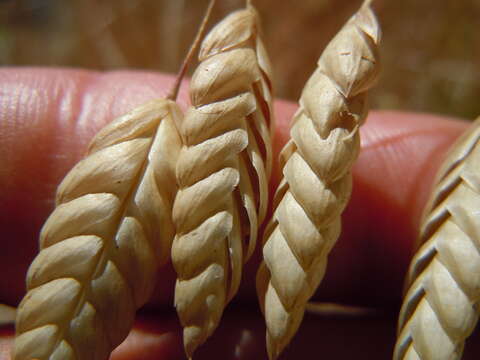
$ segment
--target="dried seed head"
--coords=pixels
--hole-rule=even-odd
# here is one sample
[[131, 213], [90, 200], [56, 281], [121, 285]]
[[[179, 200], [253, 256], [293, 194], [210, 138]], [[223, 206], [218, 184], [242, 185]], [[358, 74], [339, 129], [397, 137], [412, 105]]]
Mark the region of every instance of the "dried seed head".
[[251, 255], [255, 246], [258, 229], [266, 214], [268, 195], [267, 185], [271, 167], [271, 144], [270, 140], [271, 112], [271, 85], [265, 52], [259, 53], [256, 49], [263, 48], [258, 33], [258, 19], [255, 11], [251, 7], [231, 14], [214, 28], [203, 42], [199, 55], [201, 62], [192, 77], [190, 95], [193, 106], [188, 110], [180, 128], [184, 145], [179, 156], [176, 173], [179, 190], [174, 204], [173, 217], [177, 232], [172, 248], [172, 261], [178, 276], [175, 293], [175, 305], [184, 330], [184, 344], [188, 357], [211, 335], [218, 325], [225, 306], [238, 290], [243, 264]]
[[478, 248], [480, 237], [480, 222], [477, 214], [480, 207], [480, 177], [478, 171], [478, 165], [480, 161], [480, 117], [467, 132], [457, 141], [444, 162], [437, 176], [437, 180], [426, 210], [419, 238], [420, 248], [412, 260], [406, 281], [407, 289], [400, 314], [398, 328], [398, 337], [393, 358], [396, 360], [418, 358], [427, 360], [440, 359], [461, 359], [466, 338], [472, 333], [478, 320], [478, 300], [480, 296], [480, 280], [478, 276], [471, 276], [480, 272], [480, 255]]
[[127, 335], [133, 322], [136, 309], [147, 301], [154, 285], [158, 266], [168, 259], [174, 234], [171, 210], [176, 191], [175, 180], [175, 166], [181, 143], [175, 124], [182, 115], [177, 105], [171, 101], [162, 99], [150, 102], [115, 120], [98, 133], [91, 143], [88, 155], [69, 172], [58, 188], [56, 208], [43, 226], [40, 237], [40, 252], [31, 265], [27, 277], [28, 292], [18, 308], [14, 352], [14, 359], [76, 359], [101, 360], [108, 359], [110, 353]]
[[307, 302], [314, 293], [324, 275], [328, 254], [339, 236], [341, 225], [340, 216], [349, 200], [351, 189], [351, 167], [359, 152], [360, 140], [358, 130], [367, 114], [366, 98], [368, 89], [374, 84], [379, 71], [378, 56], [379, 27], [367, 1], [346, 24], [325, 49], [318, 62], [318, 67], [307, 82], [300, 99], [300, 107], [293, 119], [290, 135], [291, 139], [284, 148], [280, 157], [284, 177], [281, 182], [274, 199], [274, 216], [265, 232], [264, 259], [257, 276], [257, 291], [267, 326], [267, 347], [270, 359], [275, 359], [290, 341], [300, 325]]

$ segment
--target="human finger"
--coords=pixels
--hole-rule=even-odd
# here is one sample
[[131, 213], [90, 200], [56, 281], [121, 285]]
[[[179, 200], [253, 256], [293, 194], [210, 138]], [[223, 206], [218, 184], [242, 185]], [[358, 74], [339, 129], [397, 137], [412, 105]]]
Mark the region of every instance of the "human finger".
[[[29, 264], [36, 253], [38, 232], [53, 207], [53, 199], [56, 187], [66, 173], [83, 155], [89, 140], [107, 122], [148, 100], [165, 95], [173, 80], [171, 76], [158, 74], [127, 72], [101, 73], [73, 70], [17, 69], [1, 69], [0, 74], [0, 99], [2, 106], [0, 129], [0, 157], [3, 166], [0, 170], [0, 224], [4, 232], [0, 261], [4, 276], [0, 277], [0, 300], [15, 305], [24, 294], [24, 277]], [[363, 148], [354, 170], [354, 188], [351, 202], [344, 216], [343, 233], [331, 255], [326, 277], [321, 289], [321, 299], [346, 302], [353, 300], [360, 303], [391, 303], [399, 299], [402, 277], [408, 262], [419, 216], [435, 171], [446, 149], [465, 127], [465, 123], [430, 115], [373, 112], [362, 130]], [[276, 155], [288, 137], [288, 122], [297, 105], [286, 102], [276, 102], [276, 130], [274, 145]], [[156, 291], [157, 303], [171, 304], [174, 274], [170, 265], [162, 269], [162, 276]], [[254, 299], [253, 280], [261, 251], [257, 251], [256, 261], [249, 261], [244, 278], [242, 298]], [[184, 86], [178, 99], [183, 108], [189, 104]], [[276, 168], [273, 183], [278, 181], [280, 171]]]

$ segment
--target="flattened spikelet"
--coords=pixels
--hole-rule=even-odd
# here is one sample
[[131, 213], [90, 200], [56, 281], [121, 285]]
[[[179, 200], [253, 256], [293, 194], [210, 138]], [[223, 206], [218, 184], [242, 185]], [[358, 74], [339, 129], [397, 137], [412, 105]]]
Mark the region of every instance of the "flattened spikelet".
[[150, 295], [158, 266], [168, 259], [174, 232], [171, 211], [176, 192], [175, 177], [175, 165], [181, 144], [175, 124], [182, 115], [176, 104], [169, 100], [160, 99], [150, 102], [115, 120], [98, 133], [91, 143], [87, 157], [76, 165], [67, 175], [58, 188], [55, 209], [43, 227], [40, 236], [40, 252], [31, 265], [27, 277], [28, 292], [18, 308], [14, 356], [16, 360], [34, 359], [67, 360], [104, 360], [109, 358], [110, 353], [127, 335], [134, 319], [135, 310], [146, 302]]
[[271, 114], [271, 92], [269, 63], [258, 33], [258, 19], [255, 10], [250, 6], [246, 9], [231, 14], [213, 29], [203, 42], [200, 52], [200, 64], [192, 77], [190, 95], [193, 106], [189, 109], [180, 127], [184, 145], [179, 156], [176, 173], [179, 190], [174, 205], [173, 216], [177, 232], [172, 248], [172, 261], [178, 276], [175, 292], [175, 305], [184, 330], [184, 344], [187, 355], [191, 357], [196, 348], [206, 340], [217, 327], [226, 304], [237, 292], [240, 282], [243, 263], [247, 261], [254, 250], [258, 229], [266, 214], [268, 195], [268, 179], [271, 167], [270, 127], [272, 123]]
[[328, 254], [339, 236], [341, 225], [340, 216], [348, 201], [351, 190], [351, 166], [359, 152], [360, 139], [358, 131], [366, 116], [367, 110], [366, 102], [367, 92], [376, 79], [379, 71], [377, 48], [379, 37], [379, 26], [367, 1], [355, 16], [351, 18], [326, 48], [318, 62], [318, 67], [306, 84], [300, 99], [300, 107], [293, 119], [291, 130], [291, 139], [284, 148], [280, 159], [284, 176], [275, 195], [273, 218], [266, 230], [263, 251], [264, 260], [257, 275], [257, 290], [267, 326], [267, 350], [271, 359], [276, 358], [295, 334], [302, 320], [306, 303], [314, 293], [324, 275]]
[[428, 205], [420, 234], [419, 241], [421, 246], [411, 262], [406, 282], [407, 290], [399, 317], [398, 336], [393, 359], [452, 360], [461, 358], [466, 338], [471, 334], [478, 320], [478, 312], [480, 292], [480, 220], [478, 213], [480, 206], [480, 173], [478, 169], [480, 162], [480, 118], [457, 142], [450, 152], [437, 176], [437, 180]]

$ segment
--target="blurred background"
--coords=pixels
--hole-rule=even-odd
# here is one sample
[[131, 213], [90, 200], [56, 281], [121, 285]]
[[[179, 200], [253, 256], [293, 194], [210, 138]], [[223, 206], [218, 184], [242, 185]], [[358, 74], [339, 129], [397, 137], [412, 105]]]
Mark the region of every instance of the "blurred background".
[[[176, 72], [193, 38], [209, 0], [0, 0], [0, 65], [65, 66], [104, 70], [111, 69], [131, 69]], [[438, 113], [472, 119], [480, 114], [480, 0], [375, 0], [375, 7], [383, 28], [383, 75], [372, 97], [373, 108], [412, 110]], [[273, 63], [277, 96], [292, 100], [297, 99], [306, 80], [314, 69], [318, 57], [329, 40], [360, 4], [361, 0], [253, 0], [263, 19], [264, 38]], [[218, 0], [210, 25], [231, 11], [244, 6], [244, 0]]]

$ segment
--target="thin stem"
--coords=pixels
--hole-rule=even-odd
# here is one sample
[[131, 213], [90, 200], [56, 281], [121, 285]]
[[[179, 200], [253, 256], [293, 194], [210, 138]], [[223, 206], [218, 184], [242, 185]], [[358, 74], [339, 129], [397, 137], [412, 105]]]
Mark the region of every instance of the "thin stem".
[[186, 72], [191, 61], [192, 57], [194, 53], [197, 49], [199, 45], [204, 33], [213, 8], [215, 4], [216, 0], [210, 0], [210, 2], [207, 9], [201, 24], [198, 30], [195, 38], [186, 56], [178, 73], [174, 84], [167, 97], [167, 99], [176, 100], [182, 80]]
[[361, 5], [364, 7], [371, 6], [372, 2], [374, 1], [372, 0], [364, 0], [363, 4]]

